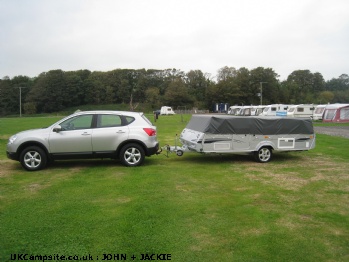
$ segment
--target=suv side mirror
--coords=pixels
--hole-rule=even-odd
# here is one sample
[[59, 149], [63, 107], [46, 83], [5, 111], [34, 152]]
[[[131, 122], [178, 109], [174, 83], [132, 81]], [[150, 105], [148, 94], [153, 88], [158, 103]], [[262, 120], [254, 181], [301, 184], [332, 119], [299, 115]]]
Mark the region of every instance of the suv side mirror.
[[58, 125], [53, 128], [53, 132], [60, 133], [58, 132], [62, 131], [62, 127], [59, 125]]

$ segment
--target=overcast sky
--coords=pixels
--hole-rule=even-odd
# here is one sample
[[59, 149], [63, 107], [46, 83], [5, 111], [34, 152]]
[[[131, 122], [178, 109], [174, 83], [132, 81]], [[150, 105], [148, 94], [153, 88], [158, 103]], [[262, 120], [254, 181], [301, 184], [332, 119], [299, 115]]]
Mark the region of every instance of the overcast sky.
[[320, 72], [326, 80], [339, 77], [342, 73], [349, 74], [349, 0], [343, 0], [0, 0], [0, 77], [23, 75], [33, 77], [53, 69], [61, 69], [65, 71], [85, 69], [93, 71], [108, 71], [119, 68], [140, 69], [159, 69], [176, 68], [186, 72], [198, 69], [215, 77], [219, 69], [225, 66], [238, 68], [245, 67], [251, 70], [259, 66], [273, 69], [283, 81], [295, 70], [309, 69], [313, 73]]

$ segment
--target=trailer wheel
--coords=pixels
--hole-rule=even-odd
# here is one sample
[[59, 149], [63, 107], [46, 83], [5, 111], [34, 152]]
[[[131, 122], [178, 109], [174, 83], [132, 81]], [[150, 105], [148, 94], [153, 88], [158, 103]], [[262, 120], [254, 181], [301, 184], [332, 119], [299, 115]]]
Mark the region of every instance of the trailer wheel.
[[181, 150], [177, 150], [176, 152], [177, 156], [183, 156], [183, 153], [185, 153]]
[[256, 161], [263, 163], [269, 162], [271, 160], [272, 156], [272, 149], [269, 147], [263, 147], [256, 151], [255, 150], [254, 154]]

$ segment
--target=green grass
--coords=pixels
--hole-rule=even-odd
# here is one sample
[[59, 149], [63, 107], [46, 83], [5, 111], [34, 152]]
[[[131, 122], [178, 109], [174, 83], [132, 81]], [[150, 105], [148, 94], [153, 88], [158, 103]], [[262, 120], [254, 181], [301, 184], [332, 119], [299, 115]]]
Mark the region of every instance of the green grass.
[[349, 123], [339, 123], [327, 122], [317, 121], [313, 121], [313, 125], [316, 126], [349, 126]]
[[[138, 257], [133, 261], [140, 261], [141, 254], [164, 253], [170, 254], [173, 261], [349, 261], [349, 139], [317, 135], [317, 148], [308, 152], [275, 154], [274, 160], [266, 164], [255, 163], [251, 156], [226, 155], [202, 155], [195, 153], [186, 153], [180, 158], [174, 154], [153, 156], [146, 159], [143, 166], [136, 168], [124, 168], [119, 161], [106, 160], [82, 161], [60, 161], [39, 172], [25, 172], [18, 163], [7, 159], [5, 152], [7, 138], [15, 132], [30, 128], [39, 128], [53, 123], [61, 117], [46, 117], [44, 118], [0, 119], [0, 221], [0, 261], [10, 261], [10, 254], [26, 253], [36, 255], [93, 255], [94, 259], [102, 260], [104, 254], [125, 253], [130, 262], [132, 254]], [[174, 145], [175, 135], [180, 133], [191, 116], [161, 116], [156, 123], [160, 143]], [[153, 121], [152, 115], [147, 116]]]

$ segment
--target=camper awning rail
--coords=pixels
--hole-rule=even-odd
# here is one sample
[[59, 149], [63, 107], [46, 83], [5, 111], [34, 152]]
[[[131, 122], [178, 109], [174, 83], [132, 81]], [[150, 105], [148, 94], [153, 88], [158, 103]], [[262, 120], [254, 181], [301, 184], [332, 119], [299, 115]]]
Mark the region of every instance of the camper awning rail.
[[252, 117], [254, 116], [245, 117], [222, 115], [193, 115], [190, 121], [187, 125], [186, 128], [205, 133], [216, 134], [244, 134], [267, 135], [297, 134], [314, 134], [314, 132], [311, 119], [288, 118], [282, 117]]

